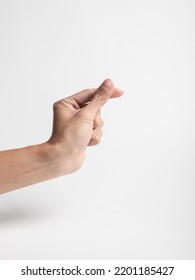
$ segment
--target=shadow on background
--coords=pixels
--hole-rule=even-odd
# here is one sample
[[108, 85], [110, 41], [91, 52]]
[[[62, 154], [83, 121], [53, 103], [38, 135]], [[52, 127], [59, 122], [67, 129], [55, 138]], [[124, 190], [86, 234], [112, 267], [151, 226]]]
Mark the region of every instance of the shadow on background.
[[14, 208], [5, 209], [1, 209], [0, 212], [0, 228], [2, 228], [4, 226], [9, 226], [17, 224], [26, 224], [34, 222], [40, 222], [40, 220], [44, 220], [44, 222], [47, 218], [51, 217], [51, 209], [35, 208], [27, 208], [27, 206], [21, 207], [22, 206], [18, 207], [14, 206]]

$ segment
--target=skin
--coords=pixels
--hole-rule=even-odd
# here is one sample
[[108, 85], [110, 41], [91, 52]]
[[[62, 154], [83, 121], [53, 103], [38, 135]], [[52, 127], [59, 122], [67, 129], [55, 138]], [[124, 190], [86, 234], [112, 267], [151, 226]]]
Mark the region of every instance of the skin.
[[107, 102], [109, 98], [115, 98], [119, 97], [123, 94], [122, 90], [115, 88], [113, 83], [110, 79], [106, 79], [98, 89], [87, 89], [68, 97], [54, 103], [53, 107], [54, 113], [52, 134], [50, 138], [47, 142], [18, 149], [9, 150], [0, 152], [0, 194], [1, 194], [34, 184], [68, 174], [75, 172], [81, 167], [86, 155], [86, 147], [96, 145], [100, 142], [102, 135], [102, 130], [103, 122], [100, 111], [103, 105]]

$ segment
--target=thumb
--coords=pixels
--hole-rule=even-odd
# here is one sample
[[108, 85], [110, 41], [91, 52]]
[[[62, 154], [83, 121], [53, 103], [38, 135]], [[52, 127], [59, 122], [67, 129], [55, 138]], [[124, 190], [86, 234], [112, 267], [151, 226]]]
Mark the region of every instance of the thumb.
[[104, 104], [105, 104], [112, 94], [114, 89], [114, 84], [111, 79], [106, 79], [100, 86], [96, 91], [94, 95], [94, 96], [89, 104], [82, 109], [86, 111], [89, 113], [89, 114], [95, 116], [96, 114]]

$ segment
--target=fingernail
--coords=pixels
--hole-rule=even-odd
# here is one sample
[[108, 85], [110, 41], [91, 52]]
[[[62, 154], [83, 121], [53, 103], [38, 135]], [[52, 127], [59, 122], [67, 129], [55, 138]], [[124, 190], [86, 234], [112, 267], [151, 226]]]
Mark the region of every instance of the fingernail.
[[113, 86], [113, 81], [110, 79], [106, 79], [102, 84], [102, 86], [106, 86], [104, 87], [109, 88]]

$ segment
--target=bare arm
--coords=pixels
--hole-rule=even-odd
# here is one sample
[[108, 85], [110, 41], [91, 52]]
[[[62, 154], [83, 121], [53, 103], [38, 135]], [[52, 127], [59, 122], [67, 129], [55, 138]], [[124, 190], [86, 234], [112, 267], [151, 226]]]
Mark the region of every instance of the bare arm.
[[60, 164], [54, 157], [55, 149], [48, 143], [43, 143], [43, 144], [25, 147], [24, 148], [16, 149], [5, 151], [0, 152], [0, 194], [19, 188], [23, 187], [60, 176]]
[[77, 171], [81, 166], [84, 160], [86, 151], [86, 146], [92, 146], [97, 144], [100, 142], [102, 135], [102, 129], [103, 122], [101, 118], [100, 111], [101, 108], [106, 102], [110, 98], [118, 97], [122, 95], [122, 90], [114, 88], [114, 86], [111, 80], [105, 80], [98, 89], [90, 89], [82, 91], [71, 96], [56, 102], [54, 105], [53, 131], [51, 137], [47, 142], [37, 145], [30, 146], [22, 148], [5, 151], [0, 152], [0, 194], [1, 194], [30, 185], [34, 184]]

